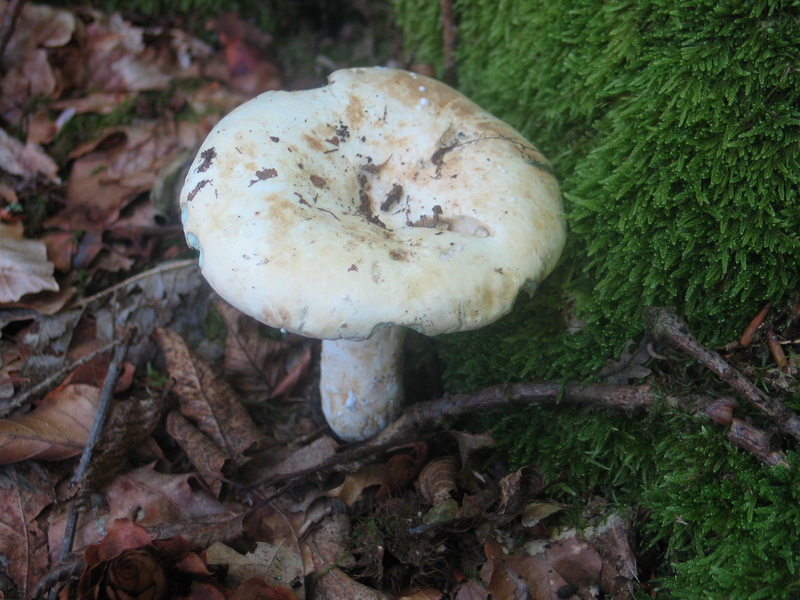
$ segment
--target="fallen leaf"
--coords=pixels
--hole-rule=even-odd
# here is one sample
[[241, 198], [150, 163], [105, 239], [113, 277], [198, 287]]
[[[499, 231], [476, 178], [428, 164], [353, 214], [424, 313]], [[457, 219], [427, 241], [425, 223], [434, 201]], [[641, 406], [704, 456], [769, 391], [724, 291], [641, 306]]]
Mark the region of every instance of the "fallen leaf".
[[53, 485], [47, 472], [35, 462], [30, 461], [17, 465], [12, 465], [0, 468], [0, 504], [3, 508], [0, 512], [0, 554], [3, 558], [8, 575], [20, 589], [21, 597], [27, 597], [39, 579], [47, 573], [49, 565], [46, 534], [40, 529], [37, 519], [43, 509], [55, 500]]
[[175, 332], [158, 328], [158, 338], [164, 351], [169, 373], [175, 381], [174, 391], [179, 397], [181, 413], [196, 424], [199, 430], [209, 437], [218, 448], [240, 465], [247, 461], [246, 452], [259, 446], [264, 439], [242, 404], [236, 399], [235, 394], [228, 384], [214, 372], [208, 363], [189, 350], [182, 338]]
[[167, 432], [183, 449], [189, 460], [217, 497], [222, 489], [223, 477], [222, 471], [224, 466], [229, 459], [215, 444], [177, 411], [171, 411], [167, 418]]
[[455, 600], [489, 600], [488, 593], [485, 587], [479, 582], [473, 579], [469, 579], [461, 583], [455, 596]]
[[30, 240], [22, 238], [22, 225], [0, 224], [0, 303], [9, 303], [18, 301], [25, 295], [47, 290], [52, 291], [58, 291], [59, 287], [53, 275], [54, 271], [54, 264], [48, 261], [46, 247], [42, 240]]
[[315, 600], [340, 600], [344, 599], [351, 600], [391, 600], [391, 596], [362, 584], [354, 580], [336, 566], [322, 573], [316, 583], [313, 596]]
[[[219, 301], [217, 307], [225, 322], [227, 333], [225, 345], [225, 378], [245, 395], [254, 398], [271, 398], [289, 393], [307, 370], [311, 358], [310, 346], [266, 337], [260, 329], [260, 325], [250, 317], [242, 313], [225, 302]], [[286, 369], [298, 350], [301, 356], [300, 361], [294, 360], [294, 368]]]
[[108, 514], [110, 519], [127, 518], [142, 526], [148, 526], [195, 517], [223, 513], [226, 509], [216, 498], [196, 484], [195, 477], [191, 474], [167, 474], [156, 472], [153, 465], [147, 465], [120, 475], [103, 491], [108, 505]]
[[646, 339], [636, 347], [634, 340], [627, 340], [617, 360], [608, 360], [606, 364], [598, 373], [605, 383], [614, 384], [629, 384], [632, 380], [645, 378], [651, 374], [651, 370], [643, 365], [652, 358], [646, 345], [651, 341]]
[[385, 465], [370, 463], [363, 466], [357, 473], [351, 474], [347, 474], [342, 484], [333, 489], [327, 491], [326, 495], [341, 500], [346, 506], [350, 507], [359, 499], [366, 488], [380, 485], [385, 476]]
[[242, 554], [222, 543], [215, 543], [204, 552], [208, 564], [224, 566], [226, 570], [226, 585], [236, 589], [250, 579], [257, 578], [273, 586], [281, 586], [290, 594], [286, 599], [303, 600], [305, 596], [303, 564], [297, 545], [288, 539], [275, 545], [256, 541], [255, 550]]
[[81, 453], [88, 437], [99, 401], [100, 392], [98, 388], [82, 384], [73, 384], [61, 387], [45, 397], [39, 405], [31, 412], [0, 421], [0, 464], [7, 464], [29, 459], [48, 460], [61, 460], [75, 456]]

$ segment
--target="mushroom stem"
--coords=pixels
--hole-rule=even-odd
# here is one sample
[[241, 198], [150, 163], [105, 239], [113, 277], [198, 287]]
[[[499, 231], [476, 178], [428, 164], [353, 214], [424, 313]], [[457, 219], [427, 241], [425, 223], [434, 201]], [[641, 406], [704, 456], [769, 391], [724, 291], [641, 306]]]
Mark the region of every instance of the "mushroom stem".
[[379, 330], [365, 341], [327, 340], [322, 342], [320, 391], [323, 412], [331, 428], [343, 441], [361, 441], [373, 437], [395, 419], [401, 412], [403, 396], [403, 342], [406, 332], [404, 327], [390, 326]]

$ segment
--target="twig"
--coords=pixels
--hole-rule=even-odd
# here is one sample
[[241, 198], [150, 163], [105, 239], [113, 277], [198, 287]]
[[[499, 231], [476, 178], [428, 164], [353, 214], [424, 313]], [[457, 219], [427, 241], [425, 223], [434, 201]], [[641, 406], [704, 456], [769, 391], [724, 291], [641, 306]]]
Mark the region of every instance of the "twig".
[[774, 450], [771, 448], [767, 434], [763, 431], [738, 418], [734, 418], [726, 434], [726, 436], [731, 443], [752, 453], [768, 466], [775, 466], [790, 467], [789, 463], [786, 458], [785, 454], [779, 450]]
[[514, 404], [541, 404], [558, 403], [591, 405], [633, 412], [651, 405], [656, 399], [649, 386], [610, 385], [593, 383], [584, 385], [574, 382], [563, 384], [555, 382], [519, 383], [496, 386], [475, 392], [444, 397], [436, 400], [411, 405], [401, 416], [374, 439], [370, 444], [387, 445], [394, 444], [419, 431], [431, 428], [443, 417], [458, 417], [474, 412]]
[[[348, 466], [385, 451], [411, 438], [419, 439], [423, 431], [433, 429], [439, 420], [445, 417], [462, 416], [472, 412], [514, 404], [551, 404], [555, 403], [593, 405], [633, 412], [651, 405], [657, 398], [647, 385], [638, 386], [545, 382], [535, 383], [518, 383], [494, 386], [475, 392], [445, 397], [412, 405], [394, 422], [376, 437], [365, 443], [348, 449], [310, 468], [290, 473], [275, 475], [253, 485], [252, 488], [268, 488], [327, 471], [351, 470]], [[270, 501], [287, 490], [283, 490], [266, 500]]]
[[120, 342], [117, 340], [110, 343], [60, 368], [55, 372], [35, 385], [21, 393], [15, 396], [0, 407], [0, 417], [4, 417], [14, 409], [24, 405], [32, 398], [44, 393], [54, 387], [69, 373], [78, 367], [89, 362], [98, 356], [107, 352]]
[[184, 259], [160, 265], [152, 269], [145, 271], [101, 291], [91, 296], [86, 297], [76, 301], [67, 307], [67, 310], [86, 305], [102, 297], [124, 288], [140, 280], [146, 279], [154, 275], [169, 271], [197, 265], [197, 259]]
[[[95, 447], [99, 439], [108, 416], [110, 409], [115, 387], [123, 371], [123, 363], [134, 334], [135, 329], [130, 329], [123, 340], [116, 348], [101, 391], [100, 398], [94, 421], [83, 452], [75, 473], [70, 483], [70, 487], [75, 490], [85, 475]], [[65, 559], [71, 550], [76, 529], [80, 502], [76, 501], [72, 505], [68, 517], [60, 556], [61, 560]]]
[[647, 328], [657, 340], [669, 343], [687, 354], [716, 374], [766, 416], [776, 423], [780, 430], [800, 441], [800, 418], [787, 406], [778, 400], [772, 398], [754, 385], [717, 353], [702, 346], [689, 332], [687, 326], [678, 316], [673, 308], [649, 308], [644, 310]]

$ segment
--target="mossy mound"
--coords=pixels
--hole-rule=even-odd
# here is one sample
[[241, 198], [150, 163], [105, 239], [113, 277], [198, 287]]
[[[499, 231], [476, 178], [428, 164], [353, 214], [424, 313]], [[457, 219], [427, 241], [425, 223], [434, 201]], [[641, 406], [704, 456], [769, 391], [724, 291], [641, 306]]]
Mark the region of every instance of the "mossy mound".
[[[537, 144], [551, 160], [562, 182], [571, 233], [566, 255], [547, 292], [557, 298], [521, 300], [519, 312], [484, 334], [456, 337], [456, 344], [443, 344], [456, 363], [467, 366], [451, 374], [452, 385], [471, 387], [486, 381], [473, 356], [490, 346], [505, 378], [587, 375], [642, 330], [641, 308], [648, 305], [674, 305], [686, 316], [699, 337], [708, 343], [728, 342], [766, 301], [782, 303], [799, 287], [800, 272], [795, 261], [800, 251], [800, 81], [799, 8], [797, 2], [621, 1], [525, 2], [475, 0], [455, 3], [458, 22], [457, 64], [459, 88], [496, 115], [512, 123]], [[395, 0], [397, 15], [414, 58], [442, 63], [439, 4], [413, 0]], [[553, 320], [568, 334], [570, 319], [586, 323], [578, 333], [553, 337]], [[487, 345], [480, 336], [507, 339], [509, 343]]]
[[[458, 87], [487, 109], [516, 126], [549, 157], [561, 181], [571, 233], [560, 265], [532, 299], [520, 297], [513, 313], [484, 330], [439, 338], [438, 346], [446, 362], [446, 385], [459, 391], [510, 380], [586, 378], [644, 332], [642, 309], [649, 305], [675, 305], [700, 340], [709, 346], [732, 340], [767, 301], [778, 307], [792, 306], [800, 289], [800, 16], [799, 2], [569, 0], [565, 2], [456, 0]], [[563, 407], [484, 415], [477, 425], [491, 427], [504, 454], [516, 465], [533, 463], [561, 482], [553, 492], [577, 500], [592, 492], [644, 510], [642, 543], [658, 555], [656, 572], [665, 598], [796, 598], [800, 567], [797, 457], [790, 452], [791, 469], [770, 469], [725, 441], [722, 429], [669, 409], [653, 413], [643, 422], [616, 415], [592, 414]], [[443, 68], [440, 4], [418, 0], [393, 0], [409, 54]]]

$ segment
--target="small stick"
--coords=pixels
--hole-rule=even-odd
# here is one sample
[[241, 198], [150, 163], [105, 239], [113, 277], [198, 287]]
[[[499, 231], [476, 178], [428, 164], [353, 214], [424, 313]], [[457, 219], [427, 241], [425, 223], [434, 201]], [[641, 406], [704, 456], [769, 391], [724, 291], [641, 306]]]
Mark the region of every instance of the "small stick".
[[692, 336], [687, 327], [674, 310], [670, 308], [646, 308], [645, 313], [647, 328], [656, 339], [670, 344], [681, 350], [716, 374], [766, 416], [775, 422], [781, 431], [800, 441], [800, 418], [785, 404], [769, 396], [750, 382], [738, 371], [730, 365], [717, 353], [704, 347]]
[[572, 382], [565, 384], [554, 382], [518, 383], [495, 386], [475, 392], [443, 397], [432, 401], [413, 404], [398, 418], [369, 443], [380, 445], [393, 444], [418, 431], [431, 428], [443, 417], [455, 417], [478, 411], [514, 404], [545, 404], [563, 402], [567, 404], [588, 404], [633, 412], [651, 405], [656, 399], [649, 386], [610, 385], [593, 383], [587, 384]]
[[789, 467], [790, 465], [783, 451], [771, 449], [767, 434], [763, 431], [753, 426], [738, 418], [734, 418], [726, 434], [726, 436], [731, 443], [752, 453], [764, 463], [772, 467], [776, 466]]
[[[405, 410], [402, 415], [372, 440], [348, 449], [313, 467], [290, 473], [275, 475], [252, 485], [251, 489], [270, 487], [325, 471], [345, 470], [343, 466], [358, 462], [389, 449], [408, 439], [419, 439], [421, 431], [432, 429], [441, 418], [464, 415], [472, 412], [514, 404], [552, 404], [556, 403], [596, 405], [633, 412], [651, 405], [657, 398], [647, 385], [638, 386], [618, 385], [547, 382], [533, 383], [518, 383], [494, 386], [474, 392], [445, 397], [412, 405]], [[280, 492], [266, 501], [284, 493]]]
[[24, 405], [32, 398], [44, 393], [57, 385], [66, 375], [80, 366], [89, 362], [98, 356], [107, 352], [119, 343], [118, 341], [113, 341], [59, 369], [35, 385], [5, 402], [0, 407], [0, 417], [4, 417], [14, 409]]
[[[99, 439], [108, 416], [115, 387], [123, 371], [123, 363], [135, 330], [130, 329], [116, 348], [101, 391], [99, 404], [95, 416], [82, 456], [70, 484], [70, 489], [75, 489], [80, 483], [85, 475], [95, 447]], [[64, 560], [71, 550], [76, 530], [80, 502], [76, 501], [72, 505], [67, 520], [63, 543], [60, 554], [60, 560]]]

